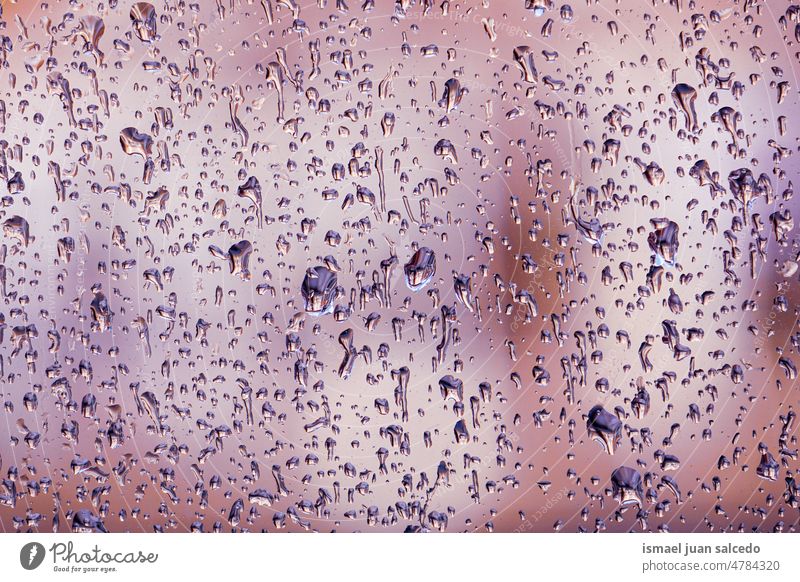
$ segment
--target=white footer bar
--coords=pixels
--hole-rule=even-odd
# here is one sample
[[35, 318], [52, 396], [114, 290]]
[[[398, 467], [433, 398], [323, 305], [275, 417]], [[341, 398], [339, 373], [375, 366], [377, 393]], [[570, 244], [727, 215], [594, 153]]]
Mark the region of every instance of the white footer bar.
[[141, 580], [147, 577], [207, 580], [256, 575], [259, 580], [378, 580], [384, 582], [446, 576], [450, 580], [528, 580], [588, 577], [595, 579], [610, 576], [619, 580], [658, 578], [731, 581], [796, 579], [800, 573], [799, 537], [791, 534], [556, 534], [129, 534], [88, 535], [84, 534], [0, 534], [0, 564], [12, 580], [101, 578], [109, 580]]

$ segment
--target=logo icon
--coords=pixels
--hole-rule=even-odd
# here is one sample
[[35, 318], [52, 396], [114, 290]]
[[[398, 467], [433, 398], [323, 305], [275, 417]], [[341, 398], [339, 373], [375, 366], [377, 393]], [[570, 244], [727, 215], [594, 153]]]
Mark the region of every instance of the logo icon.
[[27, 570], [33, 570], [41, 565], [45, 557], [45, 548], [41, 543], [35, 542], [30, 542], [23, 546], [20, 552], [20, 562], [23, 568]]

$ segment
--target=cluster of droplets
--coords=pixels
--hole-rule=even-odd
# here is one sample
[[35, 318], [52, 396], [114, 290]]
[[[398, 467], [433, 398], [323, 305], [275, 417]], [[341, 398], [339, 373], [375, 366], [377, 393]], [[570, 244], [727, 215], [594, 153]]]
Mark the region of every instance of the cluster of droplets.
[[129, 4], [115, 0], [106, 4], [12, 3], [0, 11], [0, 377], [6, 429], [0, 449], [0, 523], [4, 529], [67, 531], [601, 531], [796, 530], [799, 506], [795, 396], [800, 251], [793, 218], [798, 130], [793, 126], [800, 5], [772, 11], [754, 1], [723, 8], [701, 0], [611, 11], [538, 0], [457, 4], [424, 0], [349, 3], [344, 0]]

